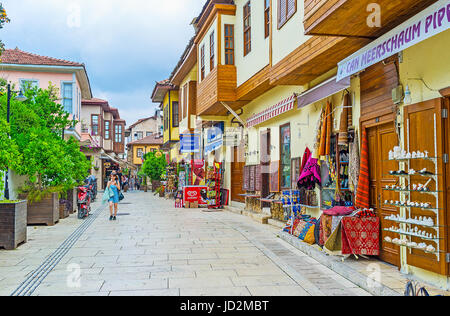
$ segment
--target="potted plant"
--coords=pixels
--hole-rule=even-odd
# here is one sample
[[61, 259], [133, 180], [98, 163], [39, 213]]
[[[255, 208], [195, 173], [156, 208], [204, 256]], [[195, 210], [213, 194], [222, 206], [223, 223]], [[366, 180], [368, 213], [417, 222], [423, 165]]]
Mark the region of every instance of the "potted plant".
[[[80, 145], [73, 137], [65, 141], [62, 136], [62, 131], [77, 123], [69, 119], [69, 114], [65, 112], [63, 106], [57, 102], [58, 94], [56, 87], [50, 85], [48, 90], [33, 88], [25, 88], [25, 94], [27, 98], [26, 102], [11, 101], [11, 110], [14, 114], [11, 118], [10, 134], [11, 140], [17, 146], [21, 163], [14, 166], [15, 172], [28, 178], [27, 182], [20, 190], [20, 198], [28, 200], [28, 224], [40, 224], [53, 225], [59, 221], [59, 200], [65, 192], [79, 184], [87, 175], [91, 167], [91, 163], [80, 150]], [[0, 98], [3, 111], [4, 98]]]
[[27, 201], [8, 201], [4, 200], [0, 202], [0, 248], [3, 248], [7, 250], [11, 250], [16, 249], [19, 245], [27, 242]]
[[144, 162], [142, 170], [143, 170], [143, 173], [151, 179], [152, 187], [152, 191], [155, 192], [157, 188], [161, 186], [161, 176], [165, 171], [167, 163], [165, 156], [159, 151], [155, 152], [151, 152], [146, 154], [144, 158]]

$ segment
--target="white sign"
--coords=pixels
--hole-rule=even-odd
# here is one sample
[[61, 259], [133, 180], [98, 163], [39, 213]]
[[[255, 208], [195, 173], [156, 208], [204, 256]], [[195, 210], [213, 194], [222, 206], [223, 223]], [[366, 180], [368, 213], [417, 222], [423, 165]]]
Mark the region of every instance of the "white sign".
[[444, 31], [450, 29], [450, 4], [448, 0], [440, 0], [417, 15], [401, 25], [389, 32], [338, 64], [338, 71], [337, 82], [345, 78], [361, 71], [379, 62], [404, 50]]

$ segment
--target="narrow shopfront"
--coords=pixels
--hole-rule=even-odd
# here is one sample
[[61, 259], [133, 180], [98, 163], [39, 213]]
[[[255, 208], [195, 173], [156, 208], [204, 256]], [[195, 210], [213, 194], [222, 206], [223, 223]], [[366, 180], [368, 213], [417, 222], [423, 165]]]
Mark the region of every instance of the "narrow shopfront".
[[[383, 191], [384, 186], [396, 184], [397, 180], [389, 174], [389, 171], [396, 170], [395, 162], [388, 161], [389, 153], [394, 147], [399, 145], [399, 131], [396, 131], [395, 124], [397, 109], [396, 105], [392, 102], [392, 90], [399, 85], [398, 63], [398, 59], [395, 57], [379, 63], [365, 70], [360, 76], [361, 98], [361, 129], [367, 129], [369, 149], [370, 193], [370, 199], [371, 207], [375, 209], [381, 223], [381, 241], [387, 236], [393, 239], [396, 237], [394, 233], [385, 232], [384, 229], [392, 226], [391, 222], [385, 220], [386, 217], [399, 215], [399, 211], [397, 208], [385, 205], [382, 201], [394, 199], [395, 194], [391, 192]], [[380, 259], [384, 261], [399, 267], [401, 266], [400, 257], [400, 247], [394, 244], [382, 242], [380, 253]]]

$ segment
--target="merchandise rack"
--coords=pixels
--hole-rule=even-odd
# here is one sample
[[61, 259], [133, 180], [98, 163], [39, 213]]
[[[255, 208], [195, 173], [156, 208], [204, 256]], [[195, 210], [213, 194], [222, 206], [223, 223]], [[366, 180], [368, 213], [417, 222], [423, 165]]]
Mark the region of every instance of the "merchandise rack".
[[[408, 218], [407, 220], [412, 218], [411, 209], [416, 208], [433, 212], [436, 216], [435, 226], [433, 227], [417, 223], [402, 222], [401, 224], [404, 232], [400, 232], [389, 229], [385, 229], [383, 230], [401, 235], [408, 236], [410, 243], [413, 237], [418, 238], [436, 243], [436, 252], [430, 252], [418, 247], [411, 247], [391, 242], [391, 243], [399, 246], [408, 248], [411, 254], [413, 249], [421, 250], [426, 253], [431, 253], [436, 255], [438, 263], [440, 260], [440, 254], [442, 253], [440, 249], [442, 237], [440, 234], [440, 219], [439, 212], [440, 208], [439, 193], [443, 192], [439, 190], [439, 177], [437, 176], [439, 173], [439, 169], [438, 164], [440, 157], [423, 157], [419, 158], [412, 158], [390, 159], [387, 161], [395, 161], [399, 163], [403, 163], [407, 165], [407, 170], [411, 170], [411, 162], [416, 161], [428, 161], [433, 162], [435, 169], [434, 174], [427, 177], [435, 181], [436, 191], [427, 191], [411, 190], [411, 177], [417, 176], [421, 174], [407, 175], [390, 175], [393, 176], [399, 176], [406, 179], [408, 182], [408, 190], [399, 190], [382, 188], [386, 191], [398, 192], [404, 195], [407, 200], [411, 200], [411, 194], [414, 193], [427, 194], [432, 195], [435, 199], [435, 208], [425, 208], [402, 205], [395, 205], [387, 204], [389, 205], [407, 210]], [[430, 238], [414, 234], [406, 233], [406, 227], [419, 226], [435, 230], [436, 232], [436, 238]], [[434, 118], [434, 147], [436, 156], [438, 152], [437, 141], [437, 119], [435, 113]], [[410, 125], [408, 119], [407, 124], [407, 146], [408, 152], [411, 152], [410, 147]], [[387, 218], [386, 220], [394, 222], [400, 222]]]

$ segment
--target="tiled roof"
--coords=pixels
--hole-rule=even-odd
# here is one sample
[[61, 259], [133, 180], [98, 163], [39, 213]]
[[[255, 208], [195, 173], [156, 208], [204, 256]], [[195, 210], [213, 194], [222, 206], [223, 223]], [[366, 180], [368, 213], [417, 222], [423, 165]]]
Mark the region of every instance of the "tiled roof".
[[136, 126], [151, 119], [156, 120], [157, 118], [157, 114], [155, 113], [156, 114], [150, 117], [144, 118], [139, 120], [127, 128], [127, 130], [131, 130], [132, 129]]
[[74, 67], [84, 67], [84, 64], [65, 60], [53, 58], [52, 57], [42, 56], [35, 54], [22, 51], [17, 48], [15, 49], [7, 49], [2, 53], [1, 58], [1, 64], [9, 64], [32, 65], [59, 66]]
[[163, 137], [158, 135], [151, 135], [139, 140], [135, 141], [128, 144], [129, 145], [163, 145]]

